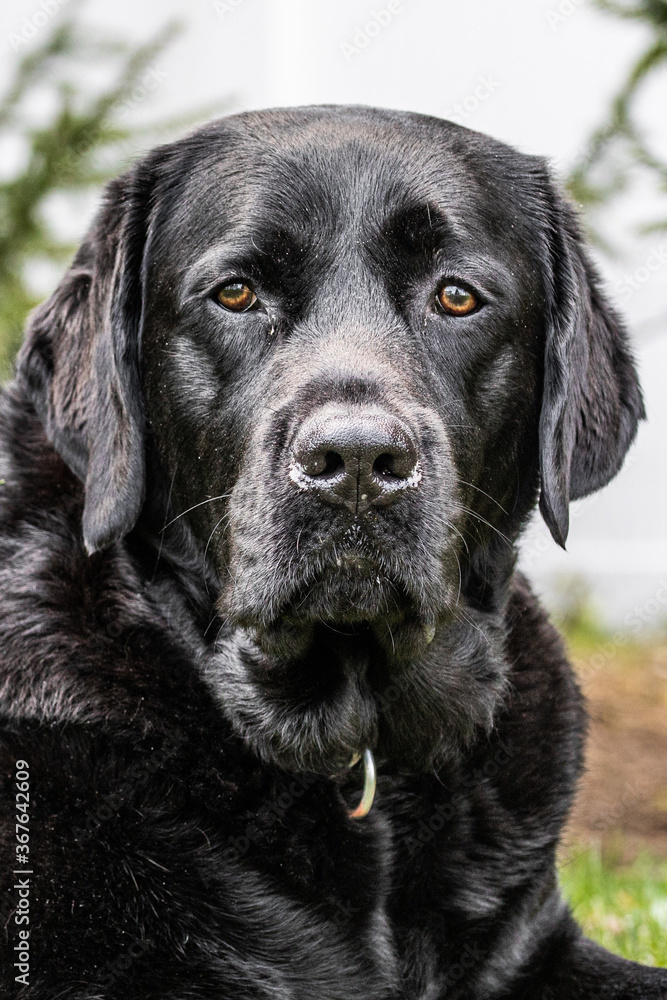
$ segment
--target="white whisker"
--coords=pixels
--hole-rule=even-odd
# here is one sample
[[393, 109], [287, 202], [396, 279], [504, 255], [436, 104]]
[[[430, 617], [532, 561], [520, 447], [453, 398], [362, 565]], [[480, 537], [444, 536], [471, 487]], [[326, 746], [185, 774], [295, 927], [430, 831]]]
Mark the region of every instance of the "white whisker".
[[179, 514], [171, 520], [161, 529], [161, 533], [177, 520], [191, 511], [210, 502], [229, 498], [232, 494], [226, 494], [210, 498], [194, 505]]

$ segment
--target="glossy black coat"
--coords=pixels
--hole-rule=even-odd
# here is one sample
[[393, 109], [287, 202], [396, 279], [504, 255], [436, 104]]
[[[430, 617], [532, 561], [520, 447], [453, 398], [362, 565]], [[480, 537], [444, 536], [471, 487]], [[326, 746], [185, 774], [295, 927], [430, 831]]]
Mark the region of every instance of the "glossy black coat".
[[[32, 796], [29, 988], [15, 983], [16, 892], [8, 881], [2, 904], [5, 952], [3, 996], [183, 1000], [223, 998], [464, 998], [657, 1000], [667, 993], [667, 973], [619, 960], [584, 939], [561, 899], [555, 877], [555, 852], [581, 769], [585, 712], [560, 641], [514, 567], [516, 540], [537, 500], [557, 542], [566, 540], [568, 500], [597, 489], [616, 473], [644, 410], [623, 327], [602, 296], [572, 215], [541, 161], [449, 123], [414, 115], [350, 107], [249, 114], [222, 120], [151, 154], [109, 187], [104, 206], [62, 284], [33, 318], [0, 414], [0, 688], [3, 800], [13, 803], [15, 760], [28, 761]], [[299, 474], [299, 433], [335, 408], [403, 427], [419, 472], [392, 503], [334, 504]], [[350, 759], [371, 745], [380, 773], [375, 805], [365, 820], [348, 818], [361, 786]], [[473, 290], [480, 307], [465, 318], [440, 312], [435, 293], [451, 279]], [[234, 279], [251, 283], [259, 304], [245, 314], [226, 312], [215, 291]], [[14, 815], [2, 806], [3, 871], [15, 868]]]

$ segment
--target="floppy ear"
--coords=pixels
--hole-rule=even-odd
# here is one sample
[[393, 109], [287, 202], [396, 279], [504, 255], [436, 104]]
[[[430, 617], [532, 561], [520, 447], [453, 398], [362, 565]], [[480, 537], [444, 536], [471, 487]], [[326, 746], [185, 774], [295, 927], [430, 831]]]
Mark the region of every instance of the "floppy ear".
[[52, 444], [85, 487], [83, 538], [89, 554], [107, 547], [132, 529], [143, 505], [145, 486], [143, 422], [138, 363], [142, 307], [142, 264], [151, 191], [151, 177], [146, 164], [139, 164], [133, 171], [108, 185], [103, 205], [68, 272], [52, 296], [32, 316], [17, 362], [17, 379], [25, 385]]
[[638, 421], [645, 416], [641, 392], [624, 325], [601, 292], [599, 278], [585, 251], [573, 209], [547, 181], [549, 206], [547, 312], [543, 397], [539, 431], [541, 482], [540, 510], [555, 540], [564, 547], [569, 527], [569, 501], [584, 496], [604, 486], [616, 474], [635, 435]]

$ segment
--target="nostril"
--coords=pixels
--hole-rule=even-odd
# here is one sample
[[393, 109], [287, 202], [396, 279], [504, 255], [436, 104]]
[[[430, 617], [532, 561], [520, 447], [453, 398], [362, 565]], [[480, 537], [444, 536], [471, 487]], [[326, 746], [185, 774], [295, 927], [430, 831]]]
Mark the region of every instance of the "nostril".
[[333, 476], [340, 472], [344, 471], [345, 465], [343, 457], [337, 451], [327, 451], [324, 457], [324, 466], [321, 473], [318, 475], [325, 476]]
[[328, 451], [315, 451], [308, 455], [300, 458], [300, 464], [304, 472], [310, 477], [327, 478], [331, 477], [344, 470], [344, 461], [341, 455], [337, 451], [330, 450]]
[[391, 453], [387, 452], [378, 456], [373, 463], [373, 471], [377, 476], [386, 477], [403, 478], [395, 471], [394, 464], [394, 457]]
[[416, 457], [414, 450], [406, 445], [398, 451], [381, 453], [375, 460], [372, 467], [372, 471], [376, 476], [385, 480], [406, 480], [415, 473]]

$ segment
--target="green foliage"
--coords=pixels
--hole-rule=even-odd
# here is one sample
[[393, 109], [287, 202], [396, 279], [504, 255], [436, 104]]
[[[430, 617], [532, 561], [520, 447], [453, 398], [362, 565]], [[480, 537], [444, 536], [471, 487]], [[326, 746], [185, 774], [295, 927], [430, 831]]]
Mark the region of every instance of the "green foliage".
[[[627, 189], [636, 170], [646, 172], [657, 182], [659, 189], [667, 193], [667, 164], [650, 149], [650, 137], [644, 135], [637, 118], [637, 104], [644, 86], [659, 70], [667, 68], [667, 0], [636, 0], [626, 3], [620, 3], [613, 0], [596, 0], [599, 8], [617, 17], [644, 25], [649, 29], [649, 40], [647, 46], [636, 61], [612, 102], [606, 121], [593, 133], [583, 154], [570, 175], [568, 185], [571, 195], [590, 212], [605, 206], [616, 196]], [[667, 231], [667, 217], [640, 228], [642, 232]], [[593, 232], [600, 242], [600, 234]]]
[[660, 861], [644, 855], [630, 865], [623, 865], [615, 857], [605, 857], [598, 848], [587, 847], [572, 853], [560, 866], [560, 880], [563, 890], [586, 934], [605, 947], [625, 957], [648, 965], [667, 966], [667, 861]]
[[[75, 248], [57, 238], [43, 210], [50, 196], [59, 191], [70, 192], [95, 190], [119, 169], [146, 136], [164, 135], [183, 123], [172, 120], [147, 129], [134, 127], [124, 122], [124, 104], [179, 28], [171, 24], [148, 44], [133, 48], [122, 42], [103, 39], [80, 27], [76, 5], [70, 5], [67, 13], [59, 16], [45, 33], [44, 40], [21, 59], [10, 87], [0, 102], [0, 141], [20, 140], [26, 151], [24, 167], [14, 176], [0, 182], [0, 378], [10, 374], [13, 357], [19, 343], [27, 312], [38, 303], [25, 278], [27, 263], [45, 261], [64, 266]], [[82, 71], [92, 64], [96, 72], [107, 71], [112, 82], [101, 92], [92, 92], [81, 81]], [[48, 108], [53, 102], [55, 106], [46, 119], [35, 121], [31, 111], [36, 105]]]

